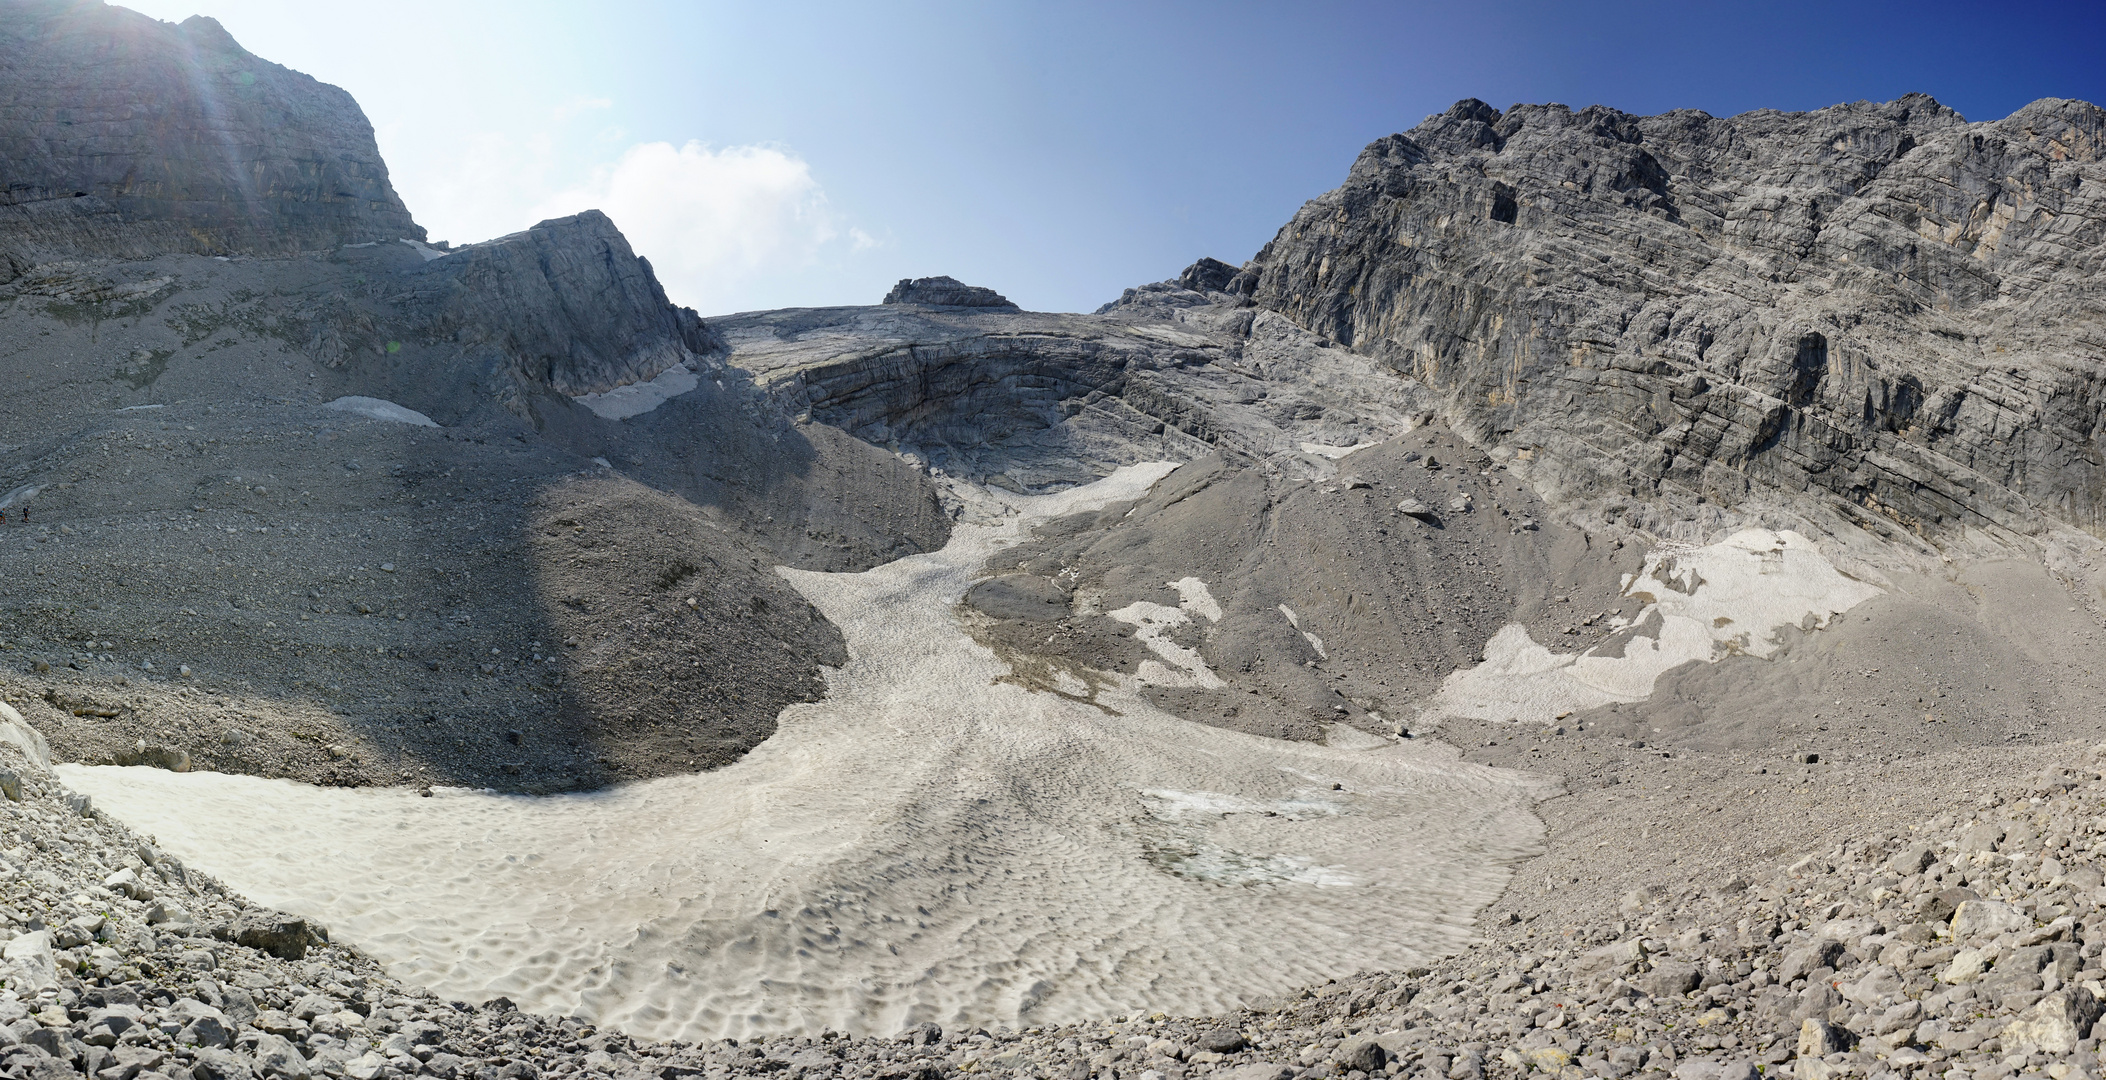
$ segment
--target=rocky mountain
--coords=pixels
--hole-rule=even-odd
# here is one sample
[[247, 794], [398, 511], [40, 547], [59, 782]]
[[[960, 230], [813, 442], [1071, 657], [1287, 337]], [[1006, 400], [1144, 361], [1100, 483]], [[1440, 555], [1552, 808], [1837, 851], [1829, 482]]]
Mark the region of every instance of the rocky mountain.
[[[16, 585], [0, 591], [0, 644], [50, 684], [24, 700], [69, 758], [177, 763], [338, 783], [450, 781], [544, 790], [727, 764], [769, 734], [783, 705], [813, 696], [819, 661], [839, 659], [840, 635], [766, 567], [785, 562], [838, 570], [940, 545], [949, 525], [930, 480], [893, 456], [821, 425], [803, 424], [723, 363], [724, 343], [693, 311], [670, 304], [650, 267], [604, 215], [592, 211], [463, 248], [429, 246], [389, 185], [365, 117], [346, 93], [248, 54], [208, 17], [173, 25], [100, 4], [9, 0], [0, 6], [1, 338], [9, 343], [0, 413], [0, 560]], [[63, 582], [49, 556], [64, 547], [77, 556]], [[725, 650], [705, 667], [692, 654]]]
[[[1591, 1076], [1918, 1075], [2095, 1075], [2106, 902], [2099, 871], [2100, 608], [2106, 113], [2067, 100], [1972, 124], [1926, 97], [1727, 118], [1468, 101], [1377, 143], [1244, 266], [1206, 258], [1086, 314], [1026, 312], [986, 285], [910, 277], [873, 304], [702, 316], [675, 305], [611, 220], [593, 211], [460, 248], [424, 243], [348, 95], [250, 55], [206, 17], [169, 25], [95, 2], [0, 0], [0, 585], [0, 929], [0, 1072], [10, 1077], [501, 1077], [788, 1072], [917, 1080], [994, 1068], [1070, 1077], [1252, 1080]], [[582, 903], [628, 905], [643, 963], [519, 948], [528, 919], [411, 945], [444, 966], [460, 944], [584, 981], [626, 965], [670, 980], [647, 1003], [664, 1032], [789, 1034], [740, 1045], [640, 1042], [584, 1024], [435, 1001], [308, 925], [258, 910], [57, 784], [84, 762], [388, 788], [353, 816], [443, 812], [462, 787], [546, 795], [673, 777], [581, 799], [507, 803], [557, 815], [642, 793], [651, 813], [718, 814], [810, 888], [764, 873], [718, 933], [754, 960], [737, 1016], [695, 996], [721, 954], [653, 920], [701, 902], [664, 866], [625, 867]], [[1307, 933], [1294, 888], [1357, 889], [1432, 850], [1471, 879], [1382, 888], [1442, 941], [1488, 940], [1421, 968], [1349, 977], [1226, 1019], [1168, 1019], [1075, 973], [1102, 966], [1157, 979], [1142, 910], [1206, 932], [1209, 985], [1295, 986], [1244, 961], [1241, 935]], [[1072, 1010], [1021, 1035], [964, 1006], [895, 1040], [812, 1030], [815, 987], [905, 945], [902, 1011], [966, 978], [1012, 1018]], [[987, 898], [1063, 894], [1083, 854], [1144, 887], [1096, 888], [1101, 924]], [[1371, 760], [1456, 793], [1423, 836], [1374, 811], [1414, 797]], [[1278, 926], [1203, 919], [1226, 890], [1276, 903]], [[820, 701], [890, 731], [889, 756], [860, 757]], [[1158, 733], [1144, 764], [1074, 772], [1143, 726]], [[412, 873], [380, 865], [388, 903], [352, 896], [362, 919], [408, 908]], [[844, 779], [791, 806], [781, 776], [829, 761]], [[888, 760], [898, 794], [870, 818], [861, 774]], [[504, 872], [523, 897], [554, 879], [536, 849]], [[1329, 828], [1371, 839], [1334, 858], [1298, 846]], [[1065, 501], [1077, 486], [1150, 462], [1097, 502]], [[1031, 951], [958, 936], [1021, 927]], [[1125, 948], [1063, 934], [1115, 926]], [[1261, 760], [1232, 777], [1224, 746]]]
[[1502, 112], [1472, 99], [1365, 149], [1342, 186], [1306, 205], [1238, 276], [1231, 289], [1305, 328], [1383, 362], [1434, 392], [1444, 418], [1562, 501], [1584, 503], [1598, 520], [1722, 522], [1777, 510], [1887, 535], [1947, 536], [1972, 528], [2034, 534], [2055, 523], [2100, 530], [2100, 400], [2106, 325], [2099, 271], [2106, 262], [2106, 113], [2086, 102], [2043, 99], [2002, 120], [1974, 123], [1917, 94], [1887, 104], [1852, 103], [1801, 114], [1759, 111], [1724, 119], [1688, 110], [1641, 118], [1597, 106], [1519, 105]]
[[175, 252], [218, 254], [312, 251], [365, 241], [425, 238], [390, 184], [365, 115], [346, 92], [250, 54], [210, 17], [195, 16], [176, 26], [93, 0], [8, 0], [0, 6], [0, 281], [42, 261], [73, 255], [136, 257]]

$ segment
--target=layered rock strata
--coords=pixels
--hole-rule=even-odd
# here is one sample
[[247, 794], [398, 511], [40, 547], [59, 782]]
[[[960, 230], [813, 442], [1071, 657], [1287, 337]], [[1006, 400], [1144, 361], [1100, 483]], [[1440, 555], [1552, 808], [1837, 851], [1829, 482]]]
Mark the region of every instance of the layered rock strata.
[[1855, 103], [1804, 113], [1759, 111], [1724, 119], [1689, 110], [1642, 118], [1595, 106], [1521, 105], [1502, 112], [1471, 99], [1364, 150], [1341, 187], [1305, 205], [1230, 286], [1256, 303], [1430, 387], [1449, 421], [1504, 460], [1529, 461], [1530, 475], [1555, 501], [1585, 501], [1598, 518], [1647, 522], [1781, 511], [1888, 534], [1948, 535], [1972, 527], [2036, 534], [2052, 523], [2101, 528], [2098, 396], [2106, 341], [2106, 174], [2101, 159], [2106, 113], [2083, 101], [2041, 100], [2002, 120], [1976, 124], [1917, 94], [1887, 104]]

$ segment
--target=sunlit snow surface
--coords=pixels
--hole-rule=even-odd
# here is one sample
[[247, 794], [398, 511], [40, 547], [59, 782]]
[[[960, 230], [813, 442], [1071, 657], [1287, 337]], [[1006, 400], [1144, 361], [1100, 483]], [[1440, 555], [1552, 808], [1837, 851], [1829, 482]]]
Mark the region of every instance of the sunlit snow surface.
[[1542, 829], [1527, 807], [1546, 792], [1527, 776], [1459, 764], [1441, 747], [1338, 748], [1261, 739], [1179, 720], [1149, 707], [1129, 685], [1098, 697], [1113, 711], [998, 680], [1007, 668], [959, 629], [952, 609], [987, 556], [1041, 520], [1138, 496], [1171, 466], [1132, 466], [1086, 489], [1012, 502], [1018, 512], [998, 526], [960, 526], [946, 549], [857, 574], [785, 573], [846, 634], [851, 658], [821, 703], [787, 709], [776, 736], [721, 771], [556, 798], [315, 788], [278, 780], [133, 768], [63, 766], [65, 782], [250, 898], [318, 919], [410, 981], [463, 1000], [506, 994], [523, 1007], [586, 1017], [653, 1038], [697, 1038], [830, 1028], [887, 1034], [919, 1020], [993, 1025], [1055, 1022], [1134, 1010], [1214, 1011], [1353, 970], [1407, 965], [1466, 942], [1471, 916], [1501, 890], [1513, 861], [1537, 849]]

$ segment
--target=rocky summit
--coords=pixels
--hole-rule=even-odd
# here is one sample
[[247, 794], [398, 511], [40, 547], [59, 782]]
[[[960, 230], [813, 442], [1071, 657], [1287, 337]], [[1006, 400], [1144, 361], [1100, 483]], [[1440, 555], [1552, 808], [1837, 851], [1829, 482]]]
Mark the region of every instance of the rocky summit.
[[612, 219], [594, 210], [473, 244], [432, 243], [392, 188], [365, 115], [346, 93], [249, 54], [209, 17], [171, 25], [100, 3], [0, 0], [0, 805], [0, 1074], [12, 1080], [536, 1080], [559, 1077], [1127, 1080], [2098, 1078], [2106, 996], [2106, 588], [2097, 407], [2106, 368], [2106, 113], [2063, 99], [1972, 122], [1927, 97], [1730, 117], [1466, 101], [1373, 144], [1248, 262], [1204, 258], [1084, 313], [1028, 312], [985, 284], [907, 277], [874, 303], [706, 316], [675, 303]]

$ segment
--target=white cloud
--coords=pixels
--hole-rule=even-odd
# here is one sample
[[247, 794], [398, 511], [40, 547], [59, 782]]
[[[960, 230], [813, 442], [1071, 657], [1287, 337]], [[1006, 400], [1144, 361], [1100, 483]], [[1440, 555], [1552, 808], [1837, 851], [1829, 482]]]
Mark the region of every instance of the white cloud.
[[540, 219], [529, 215], [534, 204], [556, 186], [557, 144], [546, 132], [519, 138], [491, 131], [458, 137], [433, 146], [404, 145], [384, 132], [380, 140], [384, 160], [389, 161], [394, 184], [418, 222], [426, 227], [432, 238], [461, 243], [477, 242], [518, 231]]
[[631, 146], [616, 162], [596, 168], [586, 183], [543, 200], [530, 215], [535, 220], [598, 208], [609, 215], [640, 254], [649, 258], [672, 299], [711, 312], [733, 311], [760, 297], [759, 280], [813, 267], [839, 246], [857, 252], [876, 243], [864, 231], [841, 226], [806, 161], [780, 149], [761, 146], [710, 147], [697, 141], [679, 147], [658, 141]]

